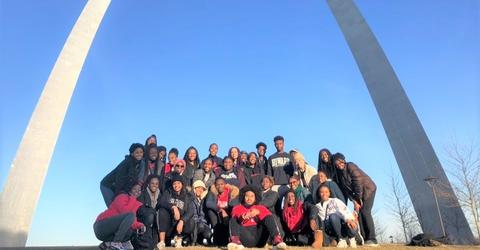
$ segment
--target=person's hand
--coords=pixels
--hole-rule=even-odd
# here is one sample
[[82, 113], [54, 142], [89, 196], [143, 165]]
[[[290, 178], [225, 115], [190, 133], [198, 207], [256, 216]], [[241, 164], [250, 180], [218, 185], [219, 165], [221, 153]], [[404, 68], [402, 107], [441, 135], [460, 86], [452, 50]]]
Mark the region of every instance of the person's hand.
[[260, 214], [260, 211], [257, 209], [254, 208], [249, 211], [250, 215], [251, 219], [252, 218]]
[[361, 206], [358, 202], [354, 201], [354, 210], [358, 212], [359, 212], [359, 211], [361, 208]]
[[310, 220], [310, 227], [312, 231], [314, 231], [318, 229], [318, 226], [315, 219], [311, 219], [313, 220]]
[[179, 207], [173, 206], [172, 208], [174, 215], [174, 220], [178, 221], [180, 218], [180, 212], [178, 208]]
[[353, 220], [349, 219], [351, 220], [347, 220], [346, 223], [351, 229], [355, 230], [357, 227], [357, 223]]
[[176, 227], [177, 233], [180, 234], [182, 233], [184, 224], [183, 220], [179, 220]]
[[220, 212], [222, 218], [228, 217], [228, 213], [223, 209], [221, 209]]

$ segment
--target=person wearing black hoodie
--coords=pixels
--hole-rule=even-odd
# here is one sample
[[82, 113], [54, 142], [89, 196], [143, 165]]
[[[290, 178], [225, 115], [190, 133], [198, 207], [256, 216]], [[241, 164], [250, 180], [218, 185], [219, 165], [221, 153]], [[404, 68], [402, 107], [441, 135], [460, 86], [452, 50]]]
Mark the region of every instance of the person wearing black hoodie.
[[257, 155], [258, 153], [257, 165], [263, 170], [265, 175], [267, 174], [268, 162], [268, 160], [266, 156], [267, 145], [265, 143], [261, 142], [260, 142], [256, 144]]
[[268, 168], [267, 175], [273, 176], [275, 180], [275, 184], [274, 189], [279, 190], [279, 194], [283, 195], [286, 190], [280, 190], [280, 188], [285, 187], [289, 182], [289, 178], [294, 174], [294, 169], [293, 162], [289, 154], [284, 151], [284, 138], [281, 136], [275, 136], [274, 141], [277, 152], [270, 156], [268, 160]]
[[338, 180], [336, 176], [336, 172], [337, 172], [332, 160], [332, 155], [330, 151], [326, 148], [324, 148], [319, 151], [318, 161], [317, 172], [320, 171], [324, 171], [327, 175], [328, 178], [337, 183], [338, 183]]
[[182, 247], [183, 236], [188, 235], [193, 231], [194, 225], [194, 220], [192, 220], [193, 214], [193, 198], [191, 194], [185, 190], [185, 182], [183, 177], [179, 175], [174, 175], [172, 178], [172, 185], [167, 191], [163, 193], [159, 203], [158, 217], [159, 237], [159, 242], [156, 247], [160, 249], [165, 247], [165, 239], [173, 235], [174, 245], [176, 247]]
[[217, 156], [218, 150], [218, 146], [216, 143], [212, 143], [209, 147], [209, 153], [208, 157], [204, 159], [201, 163], [201, 165], [202, 167], [206, 159], [211, 159], [213, 163], [212, 169], [215, 169], [223, 166], [223, 159]]
[[285, 249], [286, 245], [283, 241], [282, 237], [280, 234], [279, 227], [276, 223], [274, 218], [269, 210], [264, 206], [259, 204], [261, 197], [260, 190], [252, 186], [248, 185], [241, 189], [239, 197], [239, 204], [234, 207], [232, 211], [232, 217], [230, 220], [230, 242], [227, 246], [228, 249], [240, 249], [244, 246], [251, 248], [252, 247], [259, 247], [261, 248], [265, 246], [267, 239], [264, 235], [264, 231], [268, 232], [269, 236], [273, 241], [274, 249]]
[[337, 170], [337, 177], [339, 180], [339, 185], [340, 187], [354, 203], [354, 210], [359, 213], [360, 224], [360, 228], [365, 239], [365, 246], [379, 246], [376, 239], [374, 223], [371, 212], [373, 206], [376, 190], [376, 186], [370, 177], [355, 164], [352, 162], [346, 162], [344, 154], [336, 153], [333, 157], [333, 161]]
[[144, 148], [142, 144], [138, 143], [133, 143], [128, 150], [130, 154], [126, 156], [124, 160], [113, 170], [103, 178], [100, 184], [100, 189], [106, 205], [108, 207], [114, 199], [115, 195], [122, 191], [125, 185], [130, 182], [135, 181], [139, 181], [139, 179], [141, 168], [141, 161], [143, 157], [144, 152]]
[[221, 177], [225, 179], [228, 184], [234, 185], [239, 188], [241, 188], [246, 185], [245, 184], [245, 176], [244, 169], [241, 167], [234, 167], [234, 160], [230, 156], [226, 156], [223, 161], [224, 165], [223, 168], [219, 168], [215, 169], [215, 174], [217, 177]]
[[156, 173], [156, 172], [158, 168], [159, 161], [158, 156], [158, 149], [155, 145], [151, 144], [145, 148], [145, 156], [142, 160], [142, 164], [141, 168], [142, 172], [140, 173], [140, 177], [143, 185], [146, 185], [147, 178], [151, 175]]
[[258, 188], [261, 188], [261, 185], [264, 174], [262, 169], [257, 165], [257, 157], [256, 153], [252, 152], [248, 154], [248, 157], [247, 164], [243, 166], [242, 167], [244, 171], [245, 179], [247, 185], [252, 185]]

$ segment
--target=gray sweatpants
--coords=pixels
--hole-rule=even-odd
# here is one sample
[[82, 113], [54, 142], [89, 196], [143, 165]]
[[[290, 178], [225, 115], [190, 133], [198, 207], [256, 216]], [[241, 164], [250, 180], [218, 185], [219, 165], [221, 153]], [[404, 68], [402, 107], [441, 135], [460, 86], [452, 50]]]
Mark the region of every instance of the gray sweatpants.
[[124, 242], [129, 240], [133, 232], [131, 227], [135, 219], [135, 213], [125, 213], [118, 215], [114, 216], [98, 221], [94, 223], [94, 232], [97, 238], [102, 241], [109, 242]]

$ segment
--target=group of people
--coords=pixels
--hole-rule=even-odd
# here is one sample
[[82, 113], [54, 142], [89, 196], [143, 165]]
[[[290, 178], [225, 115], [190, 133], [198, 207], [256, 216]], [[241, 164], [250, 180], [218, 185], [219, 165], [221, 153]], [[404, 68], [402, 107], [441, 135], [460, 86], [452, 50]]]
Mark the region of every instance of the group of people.
[[[288, 152], [284, 151], [284, 138], [278, 135], [273, 139], [276, 152], [266, 158], [267, 145], [260, 141], [256, 146], [256, 152], [245, 152], [236, 147], [230, 148], [226, 157], [218, 157], [218, 144], [212, 143], [209, 148], [209, 155], [201, 161], [196, 147], [189, 147], [181, 159], [177, 148], [171, 148], [168, 152], [164, 146], [158, 146], [156, 135], [150, 135], [144, 145], [136, 142], [130, 146], [129, 153], [121, 163], [101, 180], [100, 187], [107, 209], [98, 216], [93, 226], [96, 237], [100, 240], [102, 249], [161, 249], [167, 246], [180, 247], [190, 245], [225, 246], [229, 249], [241, 249], [245, 247], [262, 247], [269, 243], [275, 249], [284, 249], [289, 245], [309, 245], [315, 248], [324, 246], [355, 247], [359, 244], [378, 246], [371, 212], [377, 187], [369, 176], [354, 163], [346, 161], [344, 154], [338, 153], [332, 155], [328, 149], [320, 149], [317, 169], [307, 163], [302, 153], [295, 149]], [[349, 199], [353, 204], [353, 211], [346, 206]]]

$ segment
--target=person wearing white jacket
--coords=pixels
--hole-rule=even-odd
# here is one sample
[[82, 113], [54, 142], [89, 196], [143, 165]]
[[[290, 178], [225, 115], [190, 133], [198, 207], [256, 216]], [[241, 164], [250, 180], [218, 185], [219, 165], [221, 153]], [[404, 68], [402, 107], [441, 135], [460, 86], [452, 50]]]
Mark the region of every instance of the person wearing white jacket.
[[347, 237], [352, 248], [356, 247], [355, 237], [357, 230], [357, 223], [352, 213], [348, 209], [346, 205], [338, 198], [330, 198], [330, 189], [326, 184], [319, 187], [321, 201], [316, 204], [318, 211], [318, 215], [324, 226], [325, 233], [334, 238], [338, 242], [336, 247], [348, 247], [347, 240]]

